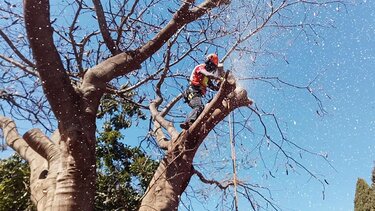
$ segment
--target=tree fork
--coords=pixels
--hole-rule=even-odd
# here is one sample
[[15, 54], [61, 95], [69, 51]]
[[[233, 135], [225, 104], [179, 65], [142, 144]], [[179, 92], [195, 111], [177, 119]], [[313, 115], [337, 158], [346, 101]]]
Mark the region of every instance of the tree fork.
[[[178, 136], [170, 141], [171, 145], [155, 173], [143, 198], [140, 211], [147, 211], [156, 210], [160, 211], [167, 210], [178, 210], [179, 201], [182, 194], [185, 190], [192, 176], [195, 172], [192, 165], [194, 157], [199, 147], [203, 142], [208, 133], [220, 122], [235, 109], [244, 106], [248, 106], [252, 104], [252, 100], [247, 97], [247, 91], [236, 86], [236, 82], [234, 76], [228, 72], [225, 77], [227, 78], [221, 85], [220, 89], [213, 99], [205, 108], [193, 125], [187, 130], [183, 130]], [[162, 120], [154, 119], [155, 122]], [[157, 111], [153, 109], [155, 113]]]

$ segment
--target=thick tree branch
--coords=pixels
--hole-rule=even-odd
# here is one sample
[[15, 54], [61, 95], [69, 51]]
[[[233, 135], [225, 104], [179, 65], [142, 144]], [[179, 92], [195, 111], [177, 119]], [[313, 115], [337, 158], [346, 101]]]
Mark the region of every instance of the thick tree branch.
[[58, 148], [48, 137], [44, 135], [40, 129], [32, 129], [24, 134], [23, 137], [30, 147], [48, 161], [59, 158], [60, 152]]
[[108, 59], [90, 70], [88, 74], [94, 74], [95, 77], [88, 76], [86, 80], [88, 82], [92, 79], [96, 78], [103, 82], [107, 82], [119, 76], [124, 75], [139, 68], [142, 62], [148, 58], [161, 48], [167, 40], [171, 38], [181, 27], [197, 19], [211, 9], [230, 2], [227, 0], [207, 0], [191, 10], [188, 9], [194, 1], [190, 0], [184, 2], [180, 9], [174, 13], [173, 17], [165, 27], [156, 34], [154, 38], [147, 42], [146, 44], [135, 51], [130, 51], [119, 54]]
[[247, 93], [244, 89], [236, 87], [236, 81], [233, 75], [227, 72], [225, 78], [225, 79], [222, 83], [218, 92], [209, 104], [206, 105], [204, 110], [193, 124], [189, 129], [188, 140], [190, 135], [195, 136], [194, 134], [200, 134], [199, 138], [190, 137], [194, 140], [201, 142], [214, 127], [221, 121], [231, 112], [238, 107], [251, 105], [253, 103], [252, 100], [247, 97]]
[[90, 116], [95, 116], [103, 92], [105, 91], [106, 83], [119, 76], [127, 74], [141, 67], [141, 63], [151, 56], [162, 47], [165, 42], [169, 39], [182, 27], [186, 24], [191, 22], [197, 19], [209, 10], [213, 8], [229, 2], [228, 0], [207, 0], [190, 11], [189, 8], [194, 1], [190, 0], [184, 2], [180, 9], [176, 12], [168, 24], [148, 42], [145, 45], [134, 51], [129, 51], [118, 54], [104, 61], [87, 71], [84, 77], [81, 92], [82, 90], [86, 111], [92, 115]]
[[25, 141], [19, 134], [17, 130], [16, 126], [13, 120], [10, 119], [2, 116], [0, 116], [0, 128], [1, 126], [3, 132], [4, 138], [8, 146], [9, 146], [17, 152], [21, 157], [29, 162], [30, 162], [35, 153]]
[[161, 126], [159, 122], [158, 121], [154, 121], [154, 127], [153, 131], [154, 135], [156, 138], [157, 143], [160, 148], [160, 149], [164, 150], [168, 150], [170, 148], [171, 144], [171, 143], [168, 138], [166, 138]]
[[95, 11], [96, 13], [99, 26], [99, 27], [105, 43], [107, 47], [113, 55], [120, 53], [120, 52], [110, 34], [109, 31], [104, 13], [104, 11], [100, 0], [92, 0], [95, 7]]
[[45, 202], [43, 210], [49, 210], [52, 208], [56, 186], [56, 180], [58, 173], [58, 165], [60, 161], [61, 156], [61, 152], [57, 146], [44, 134], [43, 134], [41, 130], [37, 129], [32, 129], [23, 135], [26, 142], [39, 154], [45, 158], [48, 162], [48, 170], [46, 178], [38, 178], [46, 181], [42, 181], [43, 193], [47, 194], [46, 195]]
[[33, 202], [38, 206], [38, 210], [44, 210], [45, 200], [43, 200], [44, 196], [43, 190], [44, 188], [43, 183], [39, 180], [42, 172], [47, 168], [47, 164], [46, 160], [41, 157], [38, 153], [31, 148], [28, 144], [19, 134], [16, 128], [15, 124], [11, 119], [1, 116], [0, 117], [0, 127], [3, 131], [4, 137], [8, 145], [13, 149], [24, 159], [29, 163], [31, 172], [30, 183], [30, 188]]
[[168, 46], [169, 46], [166, 54], [165, 61], [165, 67], [158, 83], [156, 86], [156, 90], [155, 90], [157, 97], [150, 105], [150, 111], [152, 116], [154, 120], [154, 127], [157, 132], [156, 134], [159, 136], [158, 140], [164, 139], [163, 136], [160, 136], [162, 131], [158, 128], [161, 126], [166, 129], [172, 138], [173, 139], [175, 139], [178, 135], [178, 133], [173, 124], [173, 123], [168, 121], [159, 113], [158, 108], [161, 104], [163, 101], [163, 97], [161, 91], [161, 85], [162, 85], [167, 74], [169, 70], [170, 54], [171, 45], [169, 42]]
[[48, 0], [24, 0], [24, 13], [26, 25], [26, 29], [30, 44], [36, 64], [42, 83], [45, 93], [55, 115], [60, 122], [70, 127], [77, 124], [71, 122], [78, 120], [70, 117], [77, 115], [77, 96], [71, 84], [71, 81], [66, 73], [58, 52], [54, 44], [53, 37], [53, 30], [50, 21], [50, 8]]
[[[154, 121], [154, 127], [153, 131], [156, 137], [159, 147], [164, 150], [168, 150], [171, 145], [171, 143], [165, 136], [163, 132], [160, 124], [158, 121]], [[165, 116], [176, 103], [182, 98], [182, 94], [180, 94], [174, 98], [170, 103], [168, 103], [158, 115], [160, 115], [163, 120]], [[155, 113], [157, 112], [155, 111], [154, 111]]]
[[207, 0], [195, 7], [190, 10], [189, 11], [189, 7], [195, 2], [193, 0], [185, 1], [179, 10], [175, 12], [173, 17], [167, 25], [151, 40], [139, 49], [139, 53], [136, 60], [143, 61], [153, 54], [159, 49], [160, 49], [163, 44], [184, 25], [189, 23], [197, 19], [203, 15], [210, 10], [223, 4], [229, 3], [229, 0]]

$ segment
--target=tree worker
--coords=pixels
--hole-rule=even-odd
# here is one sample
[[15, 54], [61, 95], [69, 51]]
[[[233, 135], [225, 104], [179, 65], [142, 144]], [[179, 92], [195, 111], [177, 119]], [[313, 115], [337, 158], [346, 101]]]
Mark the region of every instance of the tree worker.
[[[188, 129], [198, 117], [200, 115], [204, 108], [202, 101], [202, 97], [206, 94], [207, 87], [215, 91], [219, 91], [219, 84], [222, 80], [218, 73], [219, 59], [216, 54], [212, 53], [207, 56], [204, 63], [199, 65], [195, 67], [191, 74], [190, 78], [189, 87], [184, 93], [185, 102], [187, 102], [189, 106], [193, 109], [184, 122], [179, 125], [183, 129]], [[215, 85], [211, 80], [214, 80], [219, 83]]]

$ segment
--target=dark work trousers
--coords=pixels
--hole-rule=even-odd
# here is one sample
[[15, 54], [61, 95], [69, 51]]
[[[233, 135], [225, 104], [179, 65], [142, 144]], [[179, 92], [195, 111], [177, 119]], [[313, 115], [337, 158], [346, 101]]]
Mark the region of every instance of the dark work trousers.
[[197, 87], [189, 87], [188, 92], [188, 105], [193, 109], [186, 119], [186, 122], [191, 123], [193, 123], [198, 117], [200, 115], [204, 108], [204, 106], [202, 102], [202, 95], [200, 89]]

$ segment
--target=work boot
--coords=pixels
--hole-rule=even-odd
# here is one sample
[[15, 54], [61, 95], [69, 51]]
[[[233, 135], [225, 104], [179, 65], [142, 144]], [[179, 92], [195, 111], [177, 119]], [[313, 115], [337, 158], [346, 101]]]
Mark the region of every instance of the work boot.
[[186, 130], [190, 127], [192, 123], [190, 122], [184, 122], [180, 124], [180, 126], [181, 128]]

